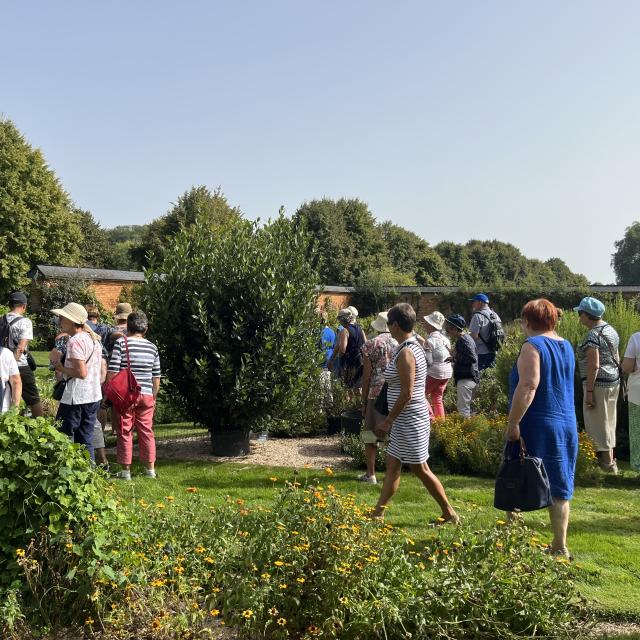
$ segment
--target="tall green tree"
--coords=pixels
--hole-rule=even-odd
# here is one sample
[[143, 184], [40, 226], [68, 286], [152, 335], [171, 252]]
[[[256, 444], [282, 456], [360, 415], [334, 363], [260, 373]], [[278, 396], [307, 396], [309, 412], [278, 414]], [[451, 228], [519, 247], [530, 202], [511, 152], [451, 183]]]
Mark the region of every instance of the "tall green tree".
[[78, 263], [82, 241], [82, 233], [76, 217], [72, 211], [69, 198], [54, 173], [47, 165], [41, 151], [29, 145], [14, 124], [9, 119], [0, 119], [0, 294], [4, 298], [9, 291], [25, 286], [28, 282], [26, 274], [33, 264], [44, 263], [64, 265], [74, 265]]
[[178, 198], [177, 202], [168, 213], [147, 225], [139, 247], [132, 248], [131, 253], [135, 263], [146, 267], [152, 264], [159, 264], [163, 261], [165, 251], [172, 239], [179, 231], [190, 228], [197, 224], [201, 229], [205, 227], [214, 230], [220, 230], [240, 219], [242, 215], [239, 208], [230, 206], [220, 187], [212, 192], [206, 186], [198, 186], [191, 189]]
[[351, 285], [372, 270], [390, 266], [387, 250], [381, 231], [366, 203], [356, 199], [345, 199], [333, 200], [325, 198], [319, 200], [312, 200], [301, 205], [294, 215], [294, 222], [301, 225], [315, 239], [318, 257], [313, 259], [323, 283], [333, 285]]
[[612, 257], [611, 265], [616, 275], [617, 283], [621, 285], [636, 285], [640, 284], [640, 222], [635, 221], [626, 229], [623, 238], [615, 242], [615, 251]]
[[73, 212], [82, 235], [82, 241], [80, 247], [80, 259], [79, 264], [84, 267], [105, 268], [110, 247], [107, 234], [106, 232], [94, 218], [91, 212], [74, 207]]

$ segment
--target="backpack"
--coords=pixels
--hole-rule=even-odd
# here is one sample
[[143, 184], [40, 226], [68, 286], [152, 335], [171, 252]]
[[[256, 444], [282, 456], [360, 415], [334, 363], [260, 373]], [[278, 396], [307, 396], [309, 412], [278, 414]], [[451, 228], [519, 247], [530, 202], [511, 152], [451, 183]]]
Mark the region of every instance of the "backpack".
[[22, 316], [16, 316], [13, 320], [9, 321], [7, 315], [5, 315], [0, 318], [0, 347], [10, 348], [9, 342], [10, 340], [10, 330], [13, 325], [17, 322], [22, 319]]
[[489, 320], [489, 331], [488, 338], [485, 340], [479, 331], [480, 340], [483, 342], [490, 352], [495, 353], [502, 347], [505, 341], [506, 337], [502, 324], [495, 313], [491, 312], [488, 314], [477, 311], [472, 315], [481, 314]]

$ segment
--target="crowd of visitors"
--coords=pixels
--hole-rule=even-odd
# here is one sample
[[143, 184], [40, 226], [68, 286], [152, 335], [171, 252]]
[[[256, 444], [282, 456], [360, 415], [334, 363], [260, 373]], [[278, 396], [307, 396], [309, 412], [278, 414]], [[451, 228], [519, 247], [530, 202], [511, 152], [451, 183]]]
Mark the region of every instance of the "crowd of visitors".
[[[130, 481], [134, 430], [138, 435], [139, 454], [147, 477], [155, 478], [155, 440], [153, 430], [153, 416], [161, 379], [160, 358], [157, 346], [144, 337], [149, 326], [145, 314], [132, 309], [129, 303], [118, 303], [114, 315], [115, 325], [101, 323], [99, 311], [94, 305], [83, 306], [73, 301], [63, 307], [51, 310], [56, 328], [54, 345], [49, 355], [50, 368], [54, 373], [56, 382], [53, 395], [59, 402], [57, 414], [59, 429], [73, 441], [86, 447], [92, 461], [108, 470], [104, 434], [109, 412], [116, 437], [116, 458], [122, 469], [115, 477]], [[41, 416], [43, 411], [35, 379], [35, 362], [28, 351], [28, 343], [34, 338], [31, 320], [25, 317], [27, 298], [23, 292], [14, 292], [9, 299], [9, 313], [0, 318], [0, 411], [4, 413], [24, 400], [34, 418]], [[133, 374], [138, 388], [131, 405], [120, 414], [103, 393], [103, 384], [129, 368]]]

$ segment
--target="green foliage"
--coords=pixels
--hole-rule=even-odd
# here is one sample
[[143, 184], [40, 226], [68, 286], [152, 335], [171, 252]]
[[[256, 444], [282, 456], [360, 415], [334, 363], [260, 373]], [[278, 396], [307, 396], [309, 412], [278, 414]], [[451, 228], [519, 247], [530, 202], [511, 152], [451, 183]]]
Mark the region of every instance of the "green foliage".
[[200, 233], [205, 226], [209, 232], [216, 232], [240, 219], [241, 215], [239, 208], [231, 208], [220, 188], [212, 193], [206, 186], [197, 186], [184, 193], [168, 213], [156, 219], [146, 226], [139, 246], [130, 247], [130, 255], [134, 263], [145, 267], [151, 264], [156, 266], [161, 264], [167, 247], [171, 244], [172, 240], [181, 230], [194, 229], [197, 221], [197, 232]]
[[82, 235], [82, 241], [80, 247], [80, 266], [95, 268], [106, 268], [106, 261], [110, 249], [106, 232], [95, 220], [90, 212], [78, 208], [74, 208], [73, 212]]
[[281, 217], [261, 227], [244, 219], [216, 229], [205, 224], [199, 226], [197, 234], [187, 227], [179, 231], [172, 245], [168, 247], [159, 273], [148, 271], [148, 283], [143, 292], [143, 307], [151, 318], [152, 336], [164, 354], [163, 365], [172, 383], [193, 412], [208, 425], [243, 429], [279, 414], [305, 397], [316, 383], [315, 375], [322, 355], [318, 347], [319, 326], [316, 312], [316, 276], [306, 259], [308, 239], [287, 220]]
[[371, 314], [376, 313], [381, 309], [392, 307], [397, 296], [395, 287], [416, 285], [409, 275], [398, 272], [392, 267], [385, 266], [378, 269], [366, 270], [355, 282], [355, 291], [352, 297], [352, 304], [358, 309], [361, 314]]
[[[41, 418], [35, 420], [22, 417], [15, 410], [0, 416], [0, 545], [0, 587], [8, 587], [21, 577], [22, 570], [19, 562], [25, 551], [38, 536], [45, 536], [48, 545], [56, 545], [62, 540], [71, 545], [69, 551], [76, 559], [90, 555], [95, 571], [101, 559], [100, 547], [104, 544], [106, 533], [87, 533], [88, 523], [95, 519], [105, 523], [114, 523], [116, 506], [104, 479], [92, 469], [86, 449], [71, 443], [68, 437], [58, 432], [52, 420]], [[48, 598], [63, 597], [62, 593], [49, 594]]]
[[41, 312], [36, 316], [34, 332], [38, 338], [44, 341], [47, 348], [51, 348], [57, 331], [56, 327], [53, 321], [54, 317], [50, 314], [51, 309], [61, 308], [70, 302], [76, 302], [82, 305], [94, 305], [98, 307], [103, 321], [108, 321], [111, 317], [111, 313], [103, 308], [92, 289], [88, 285], [88, 283], [79, 277], [60, 279], [56, 282], [49, 282], [41, 287]]
[[4, 299], [10, 291], [24, 287], [28, 282], [26, 274], [35, 263], [48, 263], [70, 265], [76, 264], [80, 254], [82, 235], [75, 216], [71, 211], [69, 199], [52, 170], [48, 167], [40, 150], [31, 147], [10, 120], [0, 119], [0, 299]]
[[625, 234], [621, 240], [615, 242], [615, 251], [612, 257], [611, 264], [616, 275], [617, 284], [622, 285], [638, 285], [640, 282], [640, 223], [635, 221], [625, 230]]

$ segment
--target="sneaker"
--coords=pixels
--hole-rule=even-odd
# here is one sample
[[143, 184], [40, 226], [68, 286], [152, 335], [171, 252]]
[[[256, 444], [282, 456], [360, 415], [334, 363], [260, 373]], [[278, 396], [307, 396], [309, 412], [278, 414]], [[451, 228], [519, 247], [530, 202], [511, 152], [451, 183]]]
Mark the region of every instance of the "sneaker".
[[613, 462], [609, 464], [602, 465], [602, 470], [613, 475], [618, 475], [619, 472], [616, 461]]
[[113, 476], [117, 479], [128, 481], [131, 481], [131, 473], [132, 472], [123, 470], [119, 472]]
[[365, 473], [365, 474], [362, 475], [358, 477], [358, 481], [371, 484], [377, 484], [377, 480], [375, 475], [370, 476]]
[[145, 477], [152, 478], [157, 478], [155, 469], [145, 469], [145, 474], [144, 472]]

